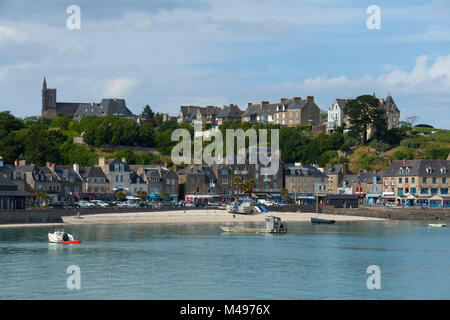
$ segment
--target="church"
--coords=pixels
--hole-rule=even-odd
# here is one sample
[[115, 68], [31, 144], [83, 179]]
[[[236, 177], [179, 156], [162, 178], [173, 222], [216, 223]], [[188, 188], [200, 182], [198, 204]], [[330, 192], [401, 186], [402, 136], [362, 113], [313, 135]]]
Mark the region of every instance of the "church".
[[115, 115], [121, 117], [135, 120], [135, 116], [127, 107], [124, 99], [104, 99], [99, 103], [91, 102], [93, 103], [65, 102], [56, 102], [56, 89], [48, 88], [47, 87], [46, 79], [44, 78], [42, 90], [42, 118], [55, 118], [59, 116], [69, 116], [76, 120], [80, 120], [85, 116], [91, 115], [98, 116]]

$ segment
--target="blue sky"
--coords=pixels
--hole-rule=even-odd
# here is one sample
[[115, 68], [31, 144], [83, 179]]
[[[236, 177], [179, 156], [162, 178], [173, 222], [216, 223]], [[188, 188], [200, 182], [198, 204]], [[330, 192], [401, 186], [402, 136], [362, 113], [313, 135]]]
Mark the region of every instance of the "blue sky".
[[[414, 115], [419, 116], [419, 122], [450, 129], [450, 1], [410, 1], [254, 0], [187, 0], [125, 1], [103, 0], [64, 1], [58, 0], [33, 2], [21, 0], [9, 1], [0, 0], [0, 110], [10, 110], [19, 117], [40, 114], [42, 80], [45, 75], [49, 87], [58, 89], [57, 100], [61, 102], [98, 102], [103, 98], [124, 98], [132, 111], [138, 114], [147, 103], [156, 111], [176, 115], [180, 105], [223, 105], [233, 103], [245, 109], [248, 102], [277, 101], [281, 98], [314, 96], [317, 104], [325, 111], [335, 98], [355, 97], [369, 92], [383, 98], [390, 91], [402, 113], [401, 119]], [[81, 8], [81, 30], [66, 29], [66, 8], [73, 3]], [[381, 30], [368, 30], [366, 8], [375, 4], [381, 8]]]

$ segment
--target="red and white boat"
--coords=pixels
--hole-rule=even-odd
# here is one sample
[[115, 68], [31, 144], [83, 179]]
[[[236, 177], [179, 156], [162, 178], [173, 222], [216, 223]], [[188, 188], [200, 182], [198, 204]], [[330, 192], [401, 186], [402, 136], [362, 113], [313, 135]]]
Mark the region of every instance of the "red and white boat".
[[48, 238], [50, 243], [67, 244], [78, 244], [82, 242], [79, 240], [75, 240], [73, 236], [70, 234], [64, 232], [64, 230], [56, 230], [52, 233], [48, 233]]

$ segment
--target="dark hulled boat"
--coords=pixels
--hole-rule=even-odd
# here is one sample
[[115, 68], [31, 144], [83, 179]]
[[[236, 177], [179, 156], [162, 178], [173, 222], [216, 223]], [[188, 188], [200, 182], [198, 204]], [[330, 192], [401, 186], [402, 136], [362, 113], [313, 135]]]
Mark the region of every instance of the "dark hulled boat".
[[335, 222], [335, 220], [322, 219], [318, 218], [311, 217], [311, 221], [312, 223], [321, 224], [334, 224]]

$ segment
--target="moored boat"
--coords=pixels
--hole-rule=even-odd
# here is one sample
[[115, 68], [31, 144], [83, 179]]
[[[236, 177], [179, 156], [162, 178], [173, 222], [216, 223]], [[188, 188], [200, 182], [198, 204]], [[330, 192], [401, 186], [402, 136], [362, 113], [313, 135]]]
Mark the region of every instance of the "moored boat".
[[428, 224], [428, 227], [447, 227], [447, 224], [443, 223], [441, 224]]
[[265, 224], [266, 224], [265, 228], [248, 228], [237, 226], [219, 226], [223, 231], [231, 233], [269, 233], [273, 234], [280, 233], [286, 233], [287, 229], [285, 223], [279, 217], [271, 216], [266, 216], [265, 220]]
[[335, 222], [335, 220], [323, 219], [311, 217], [311, 222], [317, 224], [334, 224]]
[[56, 230], [52, 233], [48, 233], [48, 239], [50, 243], [65, 244], [78, 244], [82, 242], [79, 240], [75, 240], [73, 236], [73, 235], [64, 232], [64, 230]]

